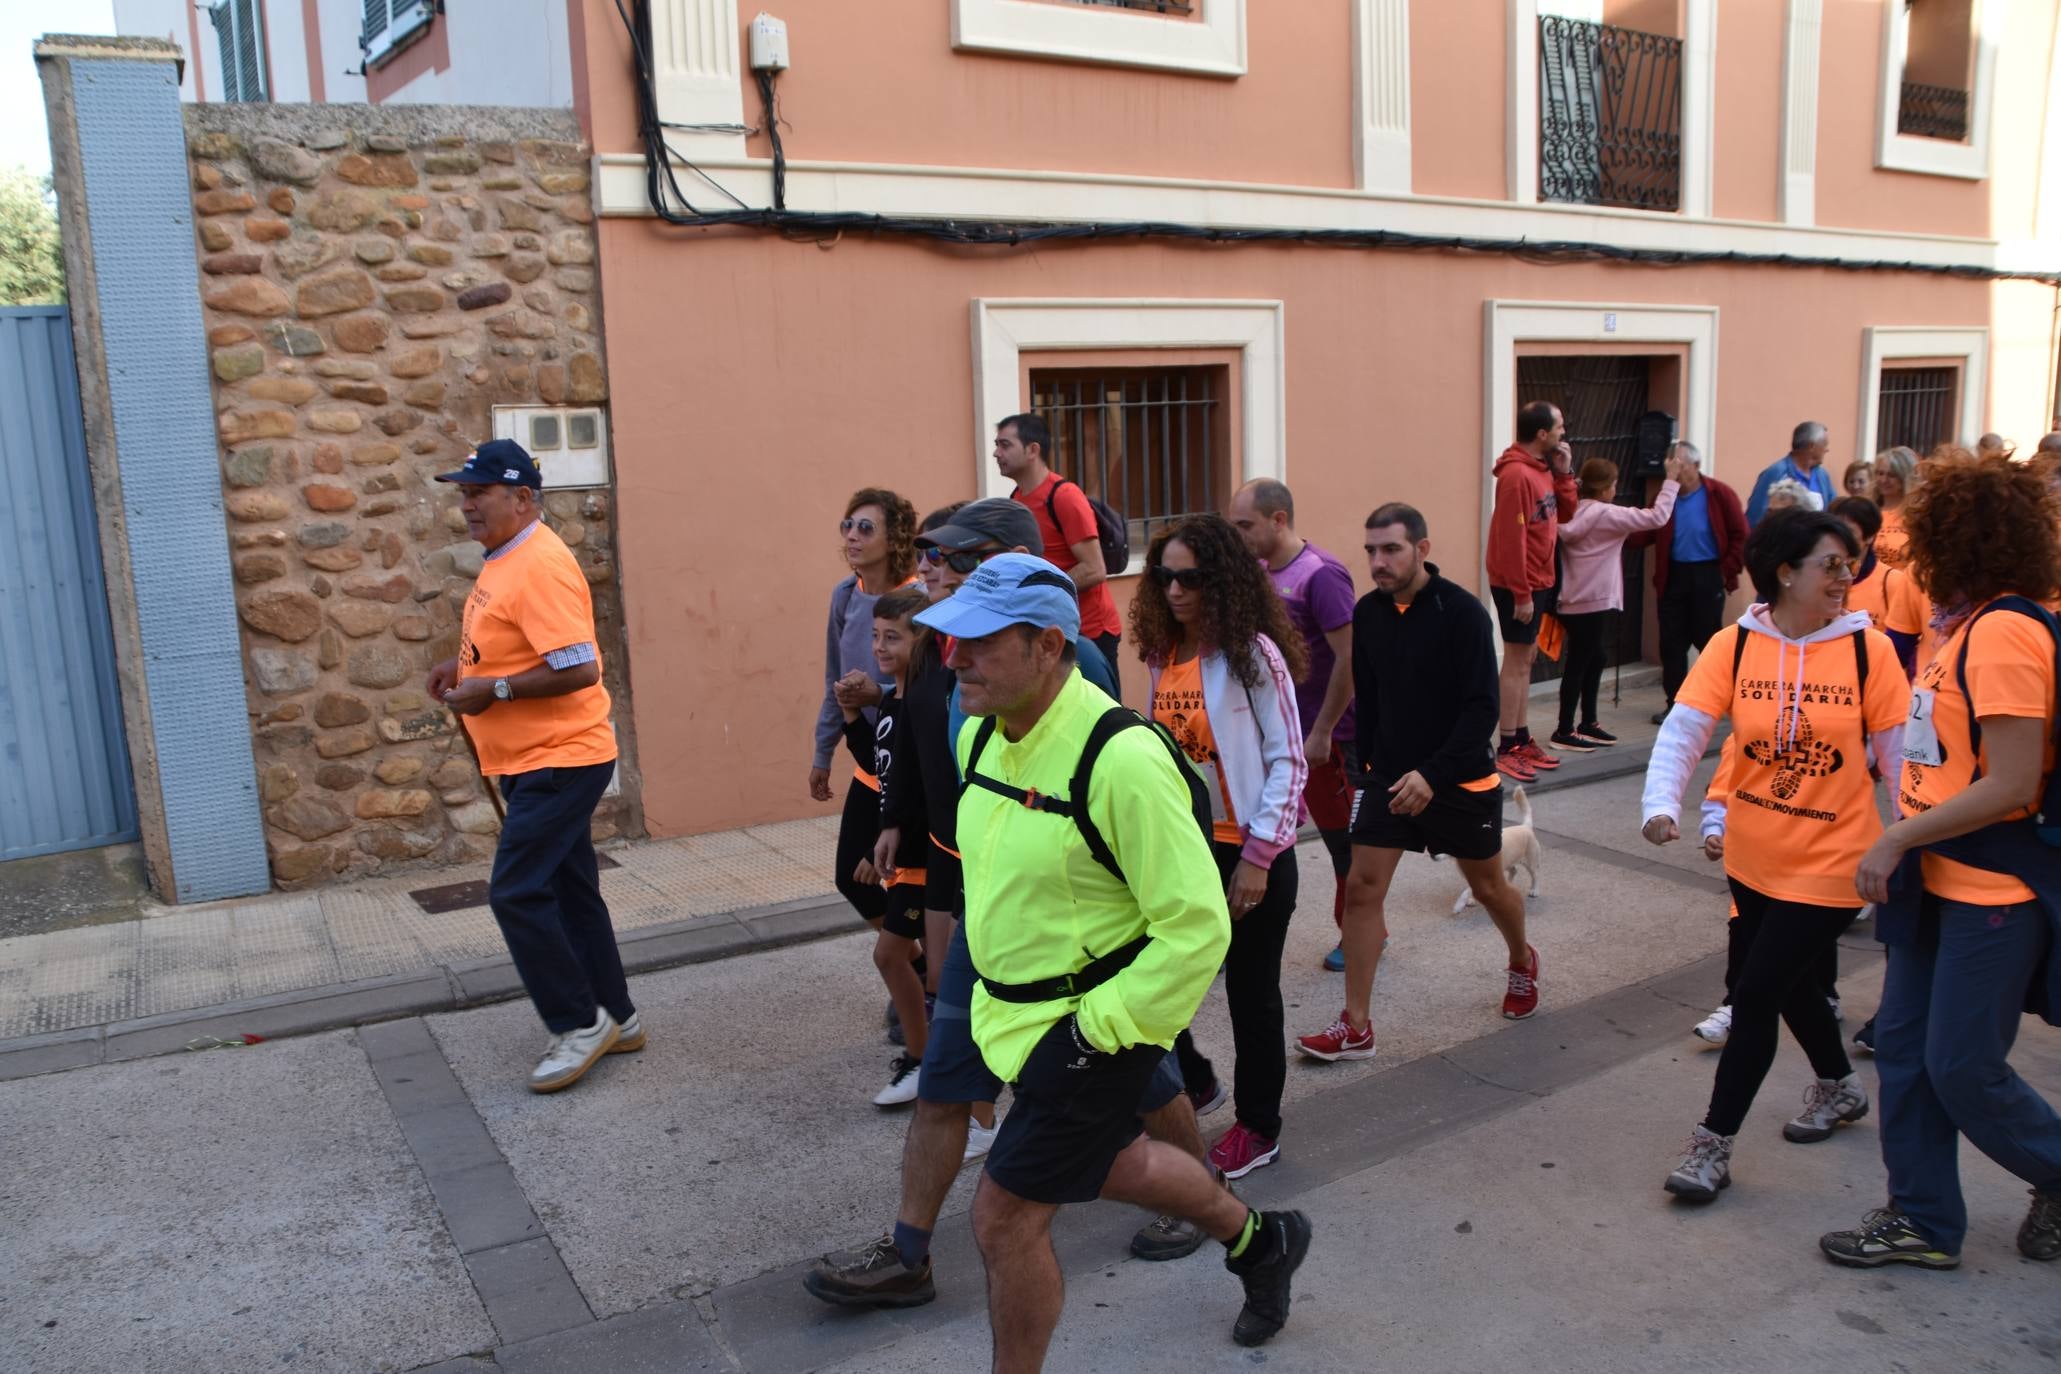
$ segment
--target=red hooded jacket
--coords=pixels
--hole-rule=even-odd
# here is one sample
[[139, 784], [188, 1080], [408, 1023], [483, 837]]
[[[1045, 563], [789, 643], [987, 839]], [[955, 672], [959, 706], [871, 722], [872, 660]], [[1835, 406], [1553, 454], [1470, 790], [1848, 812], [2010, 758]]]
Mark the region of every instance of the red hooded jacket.
[[1517, 600], [1529, 600], [1534, 593], [1550, 589], [1556, 582], [1555, 553], [1559, 521], [1571, 518], [1577, 506], [1577, 481], [1572, 474], [1556, 475], [1548, 463], [1515, 443], [1498, 458], [1493, 469], [1495, 480], [1494, 509], [1489, 529], [1486, 562], [1490, 585], [1510, 591]]

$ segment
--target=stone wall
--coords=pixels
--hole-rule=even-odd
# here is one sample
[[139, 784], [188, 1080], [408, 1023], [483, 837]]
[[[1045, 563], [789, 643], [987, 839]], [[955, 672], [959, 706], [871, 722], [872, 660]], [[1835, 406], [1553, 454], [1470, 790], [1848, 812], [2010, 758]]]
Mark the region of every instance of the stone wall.
[[[246, 658], [247, 693], [274, 880], [283, 887], [308, 886], [416, 863], [473, 861], [491, 854], [498, 822], [453, 716], [423, 692], [427, 667], [456, 653], [461, 611], [483, 553], [466, 535], [454, 488], [431, 482], [492, 433], [492, 405], [605, 403], [587, 150], [568, 112], [442, 107], [216, 105], [186, 107], [197, 241], [221, 449], [224, 503]], [[547, 520], [572, 547], [592, 587], [600, 644], [624, 750], [623, 797], [605, 800], [594, 825], [597, 839], [639, 830], [610, 490], [547, 491]]]

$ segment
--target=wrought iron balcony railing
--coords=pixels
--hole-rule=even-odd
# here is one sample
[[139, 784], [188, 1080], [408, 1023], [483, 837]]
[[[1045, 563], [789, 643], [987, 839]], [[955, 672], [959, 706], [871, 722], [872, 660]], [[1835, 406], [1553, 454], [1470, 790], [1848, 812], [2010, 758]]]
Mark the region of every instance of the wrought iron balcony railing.
[[1539, 194], [1543, 200], [1671, 211], [1679, 209], [1681, 180], [1681, 39], [1556, 16], [1540, 16]]
[[1901, 85], [1897, 132], [1902, 134], [1956, 141], [1966, 141], [1969, 92], [1961, 89], [1905, 81]]

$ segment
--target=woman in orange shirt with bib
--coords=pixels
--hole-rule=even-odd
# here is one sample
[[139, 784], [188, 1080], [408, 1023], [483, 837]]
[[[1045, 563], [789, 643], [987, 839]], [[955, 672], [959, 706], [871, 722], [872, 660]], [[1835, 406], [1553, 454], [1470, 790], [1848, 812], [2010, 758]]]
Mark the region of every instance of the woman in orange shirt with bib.
[[1958, 1266], [1968, 1221], [1956, 1164], [1960, 1135], [2031, 1187], [2034, 1202], [2016, 1237], [2019, 1250], [2032, 1260], [2061, 1260], [2061, 1116], [2006, 1062], [2025, 1011], [2061, 1023], [2061, 785], [2055, 780], [2057, 680], [2061, 680], [2061, 628], [2048, 608], [2061, 596], [2061, 500], [2028, 468], [1953, 450], [1928, 458], [1926, 483], [1907, 507], [1910, 563], [1935, 604], [1943, 642], [1915, 680], [1897, 800], [1905, 817], [1874, 842], [1856, 873], [1861, 896], [1878, 903], [1877, 934], [1888, 952], [1876, 1041], [1889, 1198], [1854, 1229], [1825, 1235], [1820, 1248], [1836, 1263], [1861, 1267], [1903, 1264], [1939, 1270]]
[[1869, 1100], [1847, 1058], [1835, 1016], [1820, 987], [1816, 970], [1862, 905], [1852, 877], [1862, 855], [1881, 831], [1871, 764], [1895, 759], [1905, 713], [1905, 681], [1889, 639], [1844, 605], [1861, 548], [1846, 523], [1826, 513], [1792, 510], [1771, 514], [1753, 529], [1745, 550], [1748, 572], [1763, 601], [1711, 639], [1689, 674], [1654, 747], [1643, 798], [1644, 835], [1656, 845], [1676, 840], [1682, 793], [1721, 718], [1730, 718], [1736, 747], [1728, 766], [1726, 872], [1738, 913], [1733, 937], [1744, 952], [1732, 990], [1733, 1016], [1706, 1115], [1664, 1187], [1679, 1198], [1707, 1203], [1728, 1185], [1735, 1138], [1776, 1054], [1779, 1023], [1786, 1023], [1814, 1066], [1801, 1113], [1783, 1127], [1784, 1138], [1800, 1144], [1828, 1139], [1837, 1125], [1865, 1117]]

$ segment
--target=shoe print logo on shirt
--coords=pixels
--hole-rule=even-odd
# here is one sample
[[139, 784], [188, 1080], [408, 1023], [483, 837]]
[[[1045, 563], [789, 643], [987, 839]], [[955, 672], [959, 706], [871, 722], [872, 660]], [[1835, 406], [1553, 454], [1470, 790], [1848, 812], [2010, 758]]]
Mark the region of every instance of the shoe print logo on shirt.
[[1829, 776], [1839, 771], [1843, 765], [1842, 752], [1832, 744], [1817, 740], [1808, 718], [1800, 708], [1784, 707], [1778, 718], [1773, 740], [1755, 740], [1743, 746], [1746, 756], [1756, 763], [1776, 770], [1771, 789], [1777, 798], [1786, 801], [1794, 797], [1805, 779]]

